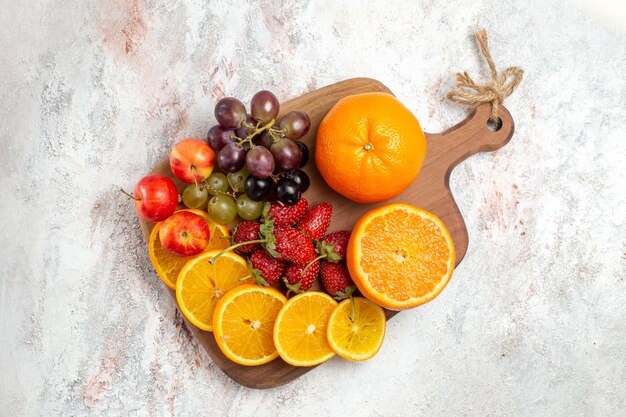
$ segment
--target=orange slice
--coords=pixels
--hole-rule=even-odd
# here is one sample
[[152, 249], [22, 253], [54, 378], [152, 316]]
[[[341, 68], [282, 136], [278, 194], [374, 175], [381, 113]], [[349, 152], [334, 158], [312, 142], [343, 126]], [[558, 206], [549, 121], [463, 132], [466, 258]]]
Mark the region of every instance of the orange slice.
[[252, 276], [245, 260], [233, 252], [227, 252], [221, 255], [213, 265], [210, 261], [221, 251], [213, 250], [198, 255], [192, 259], [182, 268], [176, 283], [176, 298], [181, 311], [191, 323], [203, 330], [213, 331], [213, 314], [215, 306], [218, 300], [231, 289], [242, 284], [252, 282]]
[[455, 264], [455, 254], [453, 241], [445, 226], [437, 216], [422, 209], [404, 203], [394, 203], [374, 209], [361, 217], [354, 227], [347, 249], [347, 265], [351, 276], [362, 294], [375, 303], [386, 308], [397, 310], [411, 308], [431, 300], [439, 294], [450, 280]]
[[290, 299], [280, 311], [276, 320], [273, 334], [274, 344], [278, 353], [285, 362], [295, 366], [313, 366], [324, 362], [335, 355], [327, 340], [327, 330], [328, 318], [338, 303], [330, 295], [320, 292], [309, 291], [298, 295]]
[[354, 297], [354, 299], [345, 299], [336, 307], [330, 316], [327, 331], [328, 342], [331, 347], [339, 356], [352, 361], [363, 361], [371, 358], [380, 350], [385, 335], [386, 325], [386, 317], [382, 308], [363, 297]]
[[287, 301], [286, 297], [276, 289], [254, 285], [242, 285], [234, 288], [217, 302], [213, 315], [213, 328], [215, 340], [226, 357], [239, 364], [249, 366], [263, 365], [279, 356], [273, 344], [273, 330], [276, 318], [280, 310]]
[[[183, 267], [192, 257], [181, 257], [173, 254], [162, 247], [158, 235], [162, 222], [156, 223], [151, 232], [148, 242], [149, 257], [158, 275], [165, 284], [170, 288], [175, 289], [177, 277]], [[216, 249], [226, 249], [229, 245], [231, 240], [222, 237], [230, 235], [226, 226], [217, 224], [213, 222], [205, 211], [194, 209], [184, 209], [178, 211], [188, 211], [201, 216], [206, 220], [209, 227], [210, 235], [210, 240], [205, 251]]]

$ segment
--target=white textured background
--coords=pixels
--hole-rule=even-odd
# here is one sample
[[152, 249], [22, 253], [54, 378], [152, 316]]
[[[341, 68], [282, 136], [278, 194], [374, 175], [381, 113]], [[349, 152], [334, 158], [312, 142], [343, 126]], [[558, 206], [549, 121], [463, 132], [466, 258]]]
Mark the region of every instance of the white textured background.
[[[626, 409], [626, 28], [582, 5], [565, 1], [401, 1], [353, 2], [344, 10], [333, 1], [181, 1], [152, 0], [0, 1], [0, 415], [282, 416], [313, 415], [417, 416], [623, 416]], [[506, 103], [518, 125], [512, 142], [496, 153], [477, 155], [456, 168], [451, 185], [469, 229], [470, 250], [447, 288], [435, 301], [392, 319], [381, 353], [366, 364], [352, 364], [336, 358], [287, 386], [265, 392], [242, 388], [222, 374], [188, 334], [164, 286], [153, 273], [132, 205], [118, 191], [120, 186], [130, 189], [183, 136], [203, 136], [212, 122], [213, 102], [226, 93], [247, 100], [259, 89], [269, 88], [284, 100], [349, 77], [366, 76], [382, 80], [416, 114], [427, 131], [437, 132], [462, 120], [468, 111], [443, 99], [452, 86], [454, 72], [467, 69], [479, 80], [488, 74], [470, 35], [479, 25], [488, 28], [494, 57], [500, 68], [518, 64], [527, 71], [523, 84]]]

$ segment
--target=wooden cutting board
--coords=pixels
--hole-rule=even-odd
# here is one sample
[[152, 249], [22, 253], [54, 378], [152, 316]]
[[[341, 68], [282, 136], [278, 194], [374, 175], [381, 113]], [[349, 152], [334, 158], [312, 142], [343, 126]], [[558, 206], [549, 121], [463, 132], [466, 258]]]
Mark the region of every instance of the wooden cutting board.
[[[345, 229], [351, 230], [357, 219], [364, 213], [377, 206], [395, 201], [409, 203], [426, 209], [438, 215], [447, 227], [454, 241], [456, 253], [456, 265], [460, 263], [467, 251], [468, 237], [464, 221], [449, 188], [449, 179], [452, 169], [466, 158], [480, 151], [493, 151], [505, 145], [513, 135], [514, 123], [509, 113], [504, 107], [500, 107], [501, 127], [496, 132], [489, 129], [487, 124], [490, 113], [490, 104], [479, 106], [464, 121], [442, 133], [434, 134], [426, 133], [427, 143], [427, 154], [419, 176], [407, 190], [396, 198], [379, 204], [358, 204], [347, 199], [330, 189], [322, 179], [314, 164], [314, 145], [319, 123], [336, 102], [345, 96], [368, 92], [391, 92], [386, 86], [375, 80], [364, 78], [357, 78], [340, 82], [311, 92], [281, 105], [281, 113], [291, 110], [303, 110], [309, 114], [312, 124], [310, 132], [301, 140], [307, 144], [311, 152], [310, 161], [304, 169], [311, 178], [311, 188], [304, 194], [311, 204], [323, 201], [330, 201], [335, 209], [329, 231]], [[247, 367], [233, 363], [222, 354], [215, 341], [212, 333], [200, 330], [185, 320], [187, 326], [220, 368], [231, 378], [242, 385], [253, 388], [269, 388], [282, 385], [313, 369], [311, 368], [293, 367], [279, 358], [263, 366]], [[156, 166], [152, 172], [168, 176], [174, 180], [180, 193], [185, 186], [173, 176], [169, 167], [169, 161], [165, 160]], [[153, 224], [140, 221], [143, 234], [147, 242]], [[172, 303], [176, 303], [175, 291], [171, 291]], [[387, 311], [388, 319], [398, 312]], [[155, 275], [149, 279], [158, 279]]]

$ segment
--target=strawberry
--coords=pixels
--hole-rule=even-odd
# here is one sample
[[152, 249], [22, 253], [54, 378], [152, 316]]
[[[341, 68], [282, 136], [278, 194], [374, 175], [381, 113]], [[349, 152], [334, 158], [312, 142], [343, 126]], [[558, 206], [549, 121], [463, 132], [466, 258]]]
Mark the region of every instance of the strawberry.
[[291, 227], [285, 226], [275, 226], [271, 222], [261, 226], [261, 234], [263, 238], [266, 251], [274, 258], [289, 261], [300, 264], [306, 264], [315, 258], [317, 254], [310, 239], [302, 232]]
[[339, 300], [350, 297], [356, 288], [353, 283], [346, 265], [342, 263], [336, 263], [322, 262], [320, 268], [320, 272], [322, 284], [326, 291], [337, 300]]
[[[235, 228], [232, 235], [232, 239], [233, 243], [237, 244], [249, 241], [260, 239], [260, 223], [251, 221], [241, 221]], [[252, 253], [261, 248], [260, 243], [252, 243], [238, 247], [237, 250], [242, 253]]]
[[249, 258], [248, 263], [251, 271], [258, 285], [271, 286], [277, 282], [283, 273], [285, 266], [285, 262], [281, 260], [275, 259], [268, 255], [262, 248], [252, 253]]
[[316, 240], [320, 239], [326, 232], [330, 224], [333, 209], [331, 203], [323, 202], [316, 205], [307, 211], [297, 224], [297, 228], [301, 230], [311, 238], [311, 239]]
[[272, 220], [274, 221], [274, 225], [279, 226], [291, 226], [297, 223], [307, 210], [308, 206], [308, 202], [305, 198], [301, 198], [298, 203], [292, 206], [280, 204], [281, 203], [275, 202], [267, 203], [264, 208], [263, 219], [264, 217], [265, 222]]
[[304, 292], [311, 288], [312, 285], [317, 278], [320, 270], [320, 261], [316, 261], [307, 266], [302, 264], [290, 263], [286, 266], [283, 279], [287, 287], [294, 292]]
[[260, 239], [255, 239], [234, 244], [215, 255], [210, 262], [214, 264], [218, 258], [228, 251], [252, 244], [258, 243], [262, 244], [268, 254], [276, 259], [302, 264], [306, 264], [316, 258], [317, 254], [311, 241], [303, 232], [294, 228], [287, 226], [274, 226], [273, 220], [260, 225]]
[[320, 240], [317, 244], [316, 248], [321, 258], [327, 260], [325, 261], [336, 263], [345, 260], [348, 242], [351, 234], [349, 231], [337, 231], [326, 235], [322, 240]]

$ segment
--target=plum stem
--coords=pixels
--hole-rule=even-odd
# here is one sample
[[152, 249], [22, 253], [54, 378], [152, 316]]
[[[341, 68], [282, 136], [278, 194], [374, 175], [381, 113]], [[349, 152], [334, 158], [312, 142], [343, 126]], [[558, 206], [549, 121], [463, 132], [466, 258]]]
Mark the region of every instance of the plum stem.
[[120, 191], [128, 197], [136, 201], [141, 201], [141, 199], [140, 198], [136, 198], [131, 194], [127, 192], [123, 189], [120, 189]]

